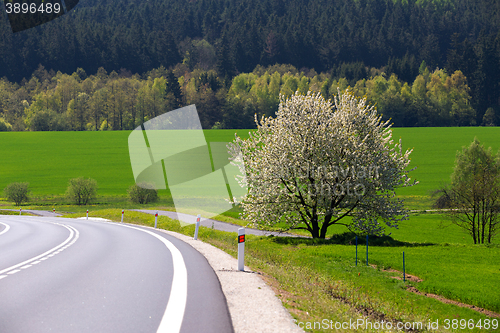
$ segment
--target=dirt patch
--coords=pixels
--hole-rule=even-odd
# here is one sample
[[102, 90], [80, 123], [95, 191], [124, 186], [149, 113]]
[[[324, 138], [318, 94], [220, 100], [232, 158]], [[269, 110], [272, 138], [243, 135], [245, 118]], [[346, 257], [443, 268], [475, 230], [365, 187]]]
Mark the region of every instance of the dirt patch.
[[407, 290], [414, 293], [428, 297], [433, 298], [447, 304], [453, 304], [461, 307], [468, 308], [486, 315], [490, 317], [500, 318], [500, 314], [486, 309], [475, 306], [448, 299], [442, 296], [434, 294], [421, 292], [413, 286], [409, 286], [405, 289]]
[[[404, 278], [407, 280], [414, 282], [421, 282], [424, 281], [420, 278], [419, 277], [408, 274], [406, 274]], [[387, 269], [389, 270], [384, 270], [384, 271], [401, 274], [401, 276], [392, 276], [391, 278], [397, 279], [399, 280], [403, 280], [403, 274], [400, 272], [396, 270], [392, 269]]]
[[[387, 272], [393, 273], [397, 273], [399, 275], [397, 276], [392, 276], [390, 277], [395, 279], [402, 280], [403, 280], [403, 273], [400, 271], [390, 268], [388, 269], [382, 269], [382, 271]], [[421, 282], [424, 281], [420, 278], [419, 277], [408, 274], [406, 274], [404, 278], [407, 280], [414, 282]], [[378, 269], [378, 266], [373, 264], [370, 264], [371, 267], [375, 269]]]
[[[500, 314], [489, 310], [472, 305], [463, 303], [456, 301], [448, 299], [442, 296], [430, 293], [425, 293], [420, 291], [416, 288], [412, 286], [407, 286], [406, 290], [411, 292], [438, 300], [444, 303], [457, 305], [458, 306], [471, 309], [491, 317], [500, 318]], [[399, 280], [403, 280], [403, 273], [394, 269], [386, 269], [382, 271], [384, 271], [399, 274], [396, 276], [392, 276], [390, 277]], [[406, 280], [413, 282], [422, 282], [423, 280], [416, 276], [406, 274]], [[372, 267], [377, 268], [373, 264]]]

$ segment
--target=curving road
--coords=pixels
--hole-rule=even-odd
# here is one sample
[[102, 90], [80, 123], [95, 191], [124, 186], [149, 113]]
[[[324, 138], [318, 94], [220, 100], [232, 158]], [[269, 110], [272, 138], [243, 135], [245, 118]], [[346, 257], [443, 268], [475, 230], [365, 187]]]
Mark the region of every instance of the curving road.
[[225, 298], [216, 275], [204, 257], [190, 246], [174, 237], [146, 228], [124, 224], [48, 217], [0, 216], [0, 332], [14, 333], [19, 332], [93, 332], [134, 332], [234, 332]]

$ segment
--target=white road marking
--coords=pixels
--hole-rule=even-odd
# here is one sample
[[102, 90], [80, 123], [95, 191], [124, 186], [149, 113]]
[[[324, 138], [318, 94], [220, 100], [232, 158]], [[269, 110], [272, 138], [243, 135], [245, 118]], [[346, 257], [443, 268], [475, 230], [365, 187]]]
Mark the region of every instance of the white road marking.
[[19, 270], [12, 272], [8, 272], [20, 267], [29, 264], [33, 261], [40, 259], [41, 260], [45, 260], [49, 258], [41, 258], [57, 250], [65, 245], [73, 239], [72, 245], [78, 239], [79, 235], [79, 231], [73, 228], [73, 227], [57, 223], [52, 223], [54, 224], [62, 226], [69, 230], [70, 234], [67, 239], [60, 244], [49, 250], [37, 256], [12, 266], [0, 271], [0, 274], [5, 273], [9, 274], [13, 274]]
[[155, 237], [165, 244], [172, 256], [173, 264], [173, 276], [169, 300], [162, 319], [158, 328], [157, 333], [176, 333], [180, 332], [185, 310], [187, 299], [187, 270], [181, 252], [168, 240], [150, 231], [126, 225], [118, 224], [118, 225], [142, 231]]
[[2, 223], [5, 227], [5, 228], [1, 233], [0, 231], [0, 235], [1, 235], [7, 232], [10, 228], [10, 226], [2, 222], [0, 222], [1, 225]]

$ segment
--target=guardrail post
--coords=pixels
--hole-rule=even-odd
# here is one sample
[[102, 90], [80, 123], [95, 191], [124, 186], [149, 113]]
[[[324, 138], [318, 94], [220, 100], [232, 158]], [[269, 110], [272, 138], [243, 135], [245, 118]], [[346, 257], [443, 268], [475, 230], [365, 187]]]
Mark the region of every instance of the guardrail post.
[[245, 234], [245, 228], [239, 228], [238, 231], [238, 270], [240, 271], [244, 271], [244, 254]]
[[201, 216], [199, 213], [197, 216], [195, 229], [194, 240], [197, 240], [198, 236], [199, 229]]
[[158, 210], [155, 215], [155, 224], [154, 228], [157, 228], [157, 224], [158, 214]]

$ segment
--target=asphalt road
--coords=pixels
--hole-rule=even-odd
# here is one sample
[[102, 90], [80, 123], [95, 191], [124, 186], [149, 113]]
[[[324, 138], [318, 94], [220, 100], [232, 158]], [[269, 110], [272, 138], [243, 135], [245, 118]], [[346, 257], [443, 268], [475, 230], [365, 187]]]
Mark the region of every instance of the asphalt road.
[[27, 332], [31, 333], [44, 332], [113, 332], [215, 332], [219, 333], [234, 332], [225, 298], [216, 275], [204, 257], [190, 246], [174, 237], [147, 228], [117, 223], [47, 217], [19, 216], [0, 216], [0, 333]]
[[[195, 224], [197, 217], [193, 215], [168, 211], [157, 210], [139, 209], [134, 209], [134, 211], [155, 215], [157, 211], [159, 216], [167, 216], [185, 223]], [[238, 230], [241, 226], [225, 222], [214, 220], [207, 218], [202, 217], [200, 220], [200, 225], [205, 227], [228, 232], [238, 232]], [[245, 234], [250, 234], [260, 236], [269, 236], [271, 235], [279, 237], [306, 237], [287, 233], [254, 229], [250, 228], [245, 228]]]

